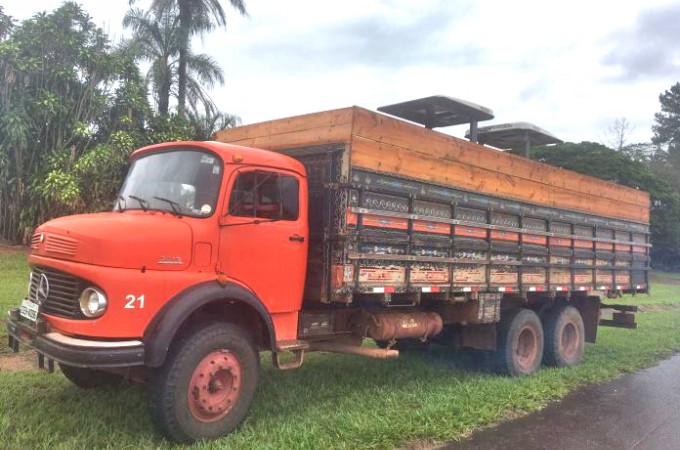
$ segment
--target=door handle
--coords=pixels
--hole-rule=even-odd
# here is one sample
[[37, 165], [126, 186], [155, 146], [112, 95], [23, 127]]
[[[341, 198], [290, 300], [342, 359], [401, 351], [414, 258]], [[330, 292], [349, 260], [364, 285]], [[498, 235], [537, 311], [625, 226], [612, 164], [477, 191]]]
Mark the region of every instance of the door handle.
[[305, 237], [296, 234], [289, 237], [289, 239], [290, 241], [294, 241], [301, 242], [301, 243], [305, 241]]

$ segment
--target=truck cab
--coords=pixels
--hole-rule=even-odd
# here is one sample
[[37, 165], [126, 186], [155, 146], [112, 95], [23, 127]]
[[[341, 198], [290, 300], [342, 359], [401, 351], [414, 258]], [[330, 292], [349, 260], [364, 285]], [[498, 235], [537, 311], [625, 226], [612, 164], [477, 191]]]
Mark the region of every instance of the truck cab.
[[[254, 350], [275, 349], [277, 341], [296, 340], [298, 315], [301, 308], [307, 259], [307, 181], [304, 167], [294, 159], [266, 151], [213, 142], [176, 142], [140, 148], [131, 157], [131, 167], [112, 211], [58, 218], [37, 227], [31, 242], [29, 291], [20, 308], [10, 311], [7, 321], [12, 348], [17, 349], [20, 341], [32, 345], [49, 364], [57, 361], [68, 378], [85, 388], [131, 373], [143, 377], [166, 362], [171, 343], [195, 324], [219, 317], [239, 323], [238, 333]], [[199, 423], [211, 422], [217, 415], [198, 411]], [[236, 358], [230, 363], [233, 372], [240, 364]]]

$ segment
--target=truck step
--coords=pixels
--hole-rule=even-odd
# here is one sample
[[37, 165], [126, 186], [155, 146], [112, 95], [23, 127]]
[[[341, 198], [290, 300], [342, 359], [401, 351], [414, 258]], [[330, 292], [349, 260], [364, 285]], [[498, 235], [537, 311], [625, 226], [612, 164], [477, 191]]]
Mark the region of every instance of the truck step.
[[635, 321], [635, 314], [631, 312], [626, 311], [622, 312], [614, 312], [611, 319], [600, 319], [600, 326], [608, 326], [622, 328], [633, 329], [637, 329], [637, 324]]
[[637, 312], [638, 310], [638, 306], [636, 305], [611, 304], [601, 304], [600, 307], [602, 309], [611, 309], [624, 312]]
[[310, 346], [308, 341], [300, 340], [290, 340], [286, 341], [279, 341], [276, 347], [278, 352], [283, 352], [301, 350], [307, 350]]

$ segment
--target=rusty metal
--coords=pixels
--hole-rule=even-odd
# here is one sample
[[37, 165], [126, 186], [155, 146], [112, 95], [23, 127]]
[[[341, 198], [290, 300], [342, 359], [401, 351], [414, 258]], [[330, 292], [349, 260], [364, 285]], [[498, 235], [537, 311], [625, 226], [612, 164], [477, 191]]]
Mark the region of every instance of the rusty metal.
[[439, 334], [443, 328], [443, 321], [441, 316], [435, 312], [366, 312], [362, 315], [356, 328], [354, 333], [381, 341], [391, 341], [396, 339], [411, 338], [419, 338], [424, 339]]
[[187, 389], [187, 399], [189, 412], [194, 419], [203, 423], [209, 423], [218, 421], [227, 415], [236, 403], [241, 393], [243, 370], [241, 364], [236, 355], [226, 350], [215, 350], [204, 357], [198, 364], [194, 370]]
[[392, 349], [385, 349], [361, 347], [361, 346], [338, 342], [315, 342], [310, 345], [310, 350], [355, 355], [379, 359], [395, 358], [399, 356], [399, 351]]

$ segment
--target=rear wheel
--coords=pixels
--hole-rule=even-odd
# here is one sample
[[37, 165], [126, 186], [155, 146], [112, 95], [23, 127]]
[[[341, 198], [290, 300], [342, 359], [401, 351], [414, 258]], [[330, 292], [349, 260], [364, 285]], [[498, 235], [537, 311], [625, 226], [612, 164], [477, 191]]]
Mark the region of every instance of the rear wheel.
[[584, 324], [580, 313], [574, 306], [564, 306], [562, 307], [556, 307], [549, 311], [544, 318], [545, 346], [544, 363], [551, 366], [562, 367], [577, 365], [581, 360], [584, 352], [585, 343], [584, 334]]
[[259, 356], [250, 335], [238, 325], [225, 323], [213, 323], [196, 329], [182, 337], [171, 351], [166, 362], [152, 377], [150, 385], [150, 408], [156, 425], [163, 434], [175, 442], [190, 443], [200, 439], [214, 439], [233, 431], [246, 417], [255, 394], [259, 376]]
[[89, 389], [119, 385], [122, 381], [123, 377], [121, 375], [94, 369], [71, 366], [60, 363], [59, 366], [65, 377], [73, 384], [83, 389]]
[[497, 334], [498, 344], [494, 356], [495, 367], [497, 372], [513, 376], [520, 376], [532, 374], [539, 369], [543, 355], [544, 340], [543, 331], [540, 319], [534, 311], [527, 309], [517, 309], [503, 312]]

